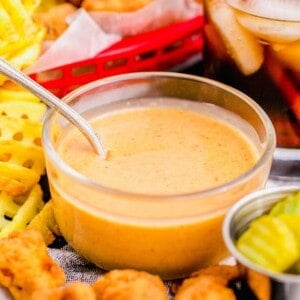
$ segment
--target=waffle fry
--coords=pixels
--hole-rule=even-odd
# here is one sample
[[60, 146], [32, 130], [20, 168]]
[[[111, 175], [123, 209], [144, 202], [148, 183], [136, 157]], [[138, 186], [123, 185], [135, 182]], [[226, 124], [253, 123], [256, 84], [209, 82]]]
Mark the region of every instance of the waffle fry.
[[19, 141], [25, 144], [41, 146], [40, 138], [41, 140], [41, 133], [42, 127], [41, 123], [35, 123], [28, 120], [11, 118], [7, 116], [1, 116], [0, 121], [0, 127], [1, 131], [0, 140], [12, 140]]
[[14, 140], [8, 141], [0, 141], [0, 161], [8, 162], [6, 164], [15, 164], [28, 169], [38, 174], [39, 177], [44, 174], [45, 170], [45, 166], [43, 152], [42, 148], [39, 146], [33, 146], [24, 144]]
[[[0, 238], [4, 237], [13, 230], [26, 228], [33, 218], [38, 215], [44, 205], [43, 198], [43, 193], [40, 183], [41, 178], [45, 173], [45, 165], [43, 151], [41, 144], [41, 132], [42, 126], [41, 121], [46, 109], [46, 105], [29, 92], [21, 88], [10, 82], [6, 82], [0, 89], [0, 214]], [[34, 227], [42, 233], [46, 222], [46, 218], [41, 218], [42, 220]], [[56, 222], [52, 219], [52, 223]]]
[[54, 217], [53, 208], [53, 204], [52, 199], [45, 204], [41, 210], [32, 220], [27, 227], [28, 229], [32, 229], [38, 231], [42, 234], [45, 244], [48, 245], [52, 243], [55, 239], [57, 236], [61, 236], [59, 229]]
[[6, 102], [0, 103], [0, 116], [7, 116], [11, 118], [20, 119], [24, 119], [28, 120], [32, 122], [41, 122], [43, 116], [46, 111], [46, 106], [42, 105], [41, 104], [41, 103], [30, 102], [20, 101], [12, 101], [10, 102]]
[[0, 102], [22, 101], [25, 102], [35, 102], [41, 104], [42, 108], [46, 106], [41, 102], [39, 98], [34, 95], [23, 88], [14, 84], [13, 82], [9, 81], [5, 82], [0, 88]]
[[26, 193], [39, 181], [39, 177], [37, 173], [30, 170], [30, 169], [13, 164], [9, 164], [4, 162], [0, 162], [0, 190], [4, 191], [10, 195], [14, 196], [21, 195]]
[[4, 192], [1, 192], [0, 197], [0, 238], [6, 237], [13, 231], [25, 229], [26, 227], [36, 214], [41, 210], [44, 205], [42, 198], [42, 191], [39, 185], [35, 185], [32, 189], [28, 195], [21, 197], [17, 198], [9, 195]]

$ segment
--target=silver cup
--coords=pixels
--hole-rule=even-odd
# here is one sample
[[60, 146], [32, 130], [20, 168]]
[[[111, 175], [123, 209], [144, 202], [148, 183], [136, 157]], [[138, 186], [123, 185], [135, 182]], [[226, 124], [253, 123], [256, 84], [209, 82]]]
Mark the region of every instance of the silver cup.
[[272, 206], [277, 202], [288, 195], [295, 192], [300, 191], [300, 185], [298, 186], [278, 187], [257, 191], [246, 196], [231, 207], [225, 217], [223, 225], [223, 238], [228, 249], [237, 262], [246, 267], [269, 277], [271, 281], [271, 300], [300, 300], [300, 275], [281, 273], [277, 273], [266, 270], [253, 263], [240, 253], [236, 246], [236, 242], [238, 238], [254, 219], [269, 211]]

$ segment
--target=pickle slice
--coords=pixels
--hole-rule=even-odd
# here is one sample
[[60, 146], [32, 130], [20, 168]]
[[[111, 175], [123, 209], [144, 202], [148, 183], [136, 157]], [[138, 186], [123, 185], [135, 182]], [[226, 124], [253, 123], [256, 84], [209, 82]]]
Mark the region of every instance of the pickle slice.
[[278, 272], [282, 272], [290, 268], [299, 258], [299, 249], [296, 237], [293, 231], [279, 218], [267, 215], [265, 215], [253, 221], [248, 229], [240, 237], [237, 242], [237, 247], [242, 254], [254, 263], [268, 270]]
[[300, 225], [299, 227], [300, 221], [300, 215], [288, 214], [282, 214], [277, 217], [281, 220], [281, 221], [285, 223], [294, 234], [298, 245], [299, 251], [300, 253]]
[[277, 203], [271, 210], [269, 214], [273, 216], [278, 216], [281, 214], [288, 214], [299, 215], [300, 217], [300, 192], [297, 192], [286, 197]]

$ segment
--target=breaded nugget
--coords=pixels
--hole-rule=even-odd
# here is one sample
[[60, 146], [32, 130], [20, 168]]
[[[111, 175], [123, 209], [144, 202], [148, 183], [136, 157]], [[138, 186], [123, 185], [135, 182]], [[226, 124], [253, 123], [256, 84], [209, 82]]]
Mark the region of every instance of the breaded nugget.
[[114, 270], [107, 273], [103, 276], [98, 279], [92, 286], [94, 289], [96, 294], [97, 300], [142, 300], [167, 300], [167, 290], [164, 284], [161, 279], [157, 276], [150, 274], [146, 272], [127, 269], [125, 270]]
[[237, 279], [240, 275], [239, 268], [238, 269], [237, 265], [215, 265], [205, 268], [201, 269], [195, 272], [190, 276], [192, 277], [196, 277], [200, 275], [209, 275], [221, 277], [226, 280], [226, 284], [231, 280]]
[[64, 284], [65, 280], [65, 275], [63, 271], [49, 255], [46, 246], [40, 233], [33, 230], [23, 230], [23, 231], [11, 233], [7, 238], [0, 239], [0, 285], [6, 287], [16, 300], [22, 299], [23, 300], [30, 299], [31, 294], [35, 291], [41, 289], [58, 287]]
[[123, 12], [127, 12], [136, 10], [141, 8], [153, 1], [154, 0], [132, 0], [128, 1], [120, 0], [83, 0], [81, 4], [81, 8], [82, 7], [89, 11], [104, 11]]
[[42, 300], [40, 299], [47, 300], [96, 300], [96, 296], [94, 291], [90, 285], [86, 283], [80, 282], [74, 282], [62, 287], [58, 287], [58, 288], [38, 290], [39, 291], [34, 292], [30, 299], [31, 300]]
[[71, 14], [75, 12], [77, 8], [73, 5], [70, 3], [64, 3], [54, 6], [47, 11], [43, 12], [36, 13], [34, 16], [34, 19], [45, 26], [47, 30], [46, 39], [49, 40], [54, 40], [56, 39], [67, 29], [68, 25], [66, 21], [66, 17]]
[[241, 281], [246, 281], [252, 291], [256, 296], [258, 300], [271, 300], [271, 290], [270, 281], [267, 277], [252, 270], [247, 269], [240, 265], [235, 265], [231, 266], [227, 265], [217, 265], [201, 269], [193, 273], [190, 278], [184, 280], [181, 286], [177, 290], [174, 300], [208, 300], [206, 299], [212, 300], [217, 299], [232, 300], [236, 299], [235, 293], [229, 286], [231, 282], [236, 280]]
[[206, 274], [200, 274], [199, 276], [191, 278], [185, 279], [182, 284], [179, 288], [175, 296], [174, 300], [236, 300], [233, 290], [227, 287], [227, 280], [221, 276], [210, 275]]
[[233, 291], [227, 286], [230, 281], [236, 279], [240, 276], [239, 270], [237, 266], [221, 265], [216, 265], [205, 268], [199, 270], [193, 273], [190, 278], [184, 280], [182, 285], [179, 288], [175, 296], [175, 300], [192, 300], [204, 299], [202, 300], [211, 299], [209, 300], [218, 299], [231, 300], [236, 299]]

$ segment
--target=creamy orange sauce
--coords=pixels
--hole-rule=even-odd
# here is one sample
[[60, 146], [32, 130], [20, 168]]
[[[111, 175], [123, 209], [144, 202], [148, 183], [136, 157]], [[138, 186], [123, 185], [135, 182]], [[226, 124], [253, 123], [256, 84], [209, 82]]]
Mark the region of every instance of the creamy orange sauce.
[[101, 136], [105, 145], [109, 152], [109, 158], [104, 161], [85, 143], [81, 135], [71, 131], [66, 135], [60, 145], [59, 151], [65, 162], [81, 173], [103, 185], [125, 191], [154, 194], [173, 194], [194, 192], [214, 187], [234, 179], [251, 168], [257, 160], [257, 154], [253, 146], [247, 138], [237, 129], [216, 119], [191, 111], [173, 108], [143, 108], [110, 114], [93, 122], [93, 126]]
[[164, 278], [175, 278], [185, 276], [202, 266], [217, 263], [228, 254], [222, 238], [221, 226], [225, 211], [229, 205], [247, 193], [263, 186], [267, 168], [261, 169], [246, 181], [215, 194], [203, 196], [196, 194], [191, 196], [172, 198], [167, 195], [196, 192], [228, 182], [250, 169], [257, 161], [259, 154], [259, 147], [235, 126], [216, 118], [223, 115], [224, 110], [213, 113], [215, 117], [185, 109], [155, 107], [128, 109], [105, 114], [91, 122], [101, 136], [109, 152], [108, 159], [104, 161], [94, 153], [89, 144], [78, 131], [70, 130], [62, 133], [56, 146], [59, 154], [65, 162], [86, 176], [103, 185], [118, 190], [143, 194], [129, 194], [83, 185], [53, 167], [49, 161], [47, 168], [55, 210], [55, 217], [66, 240], [83, 256], [105, 269], [120, 268], [126, 267], [140, 269], [158, 274]]

